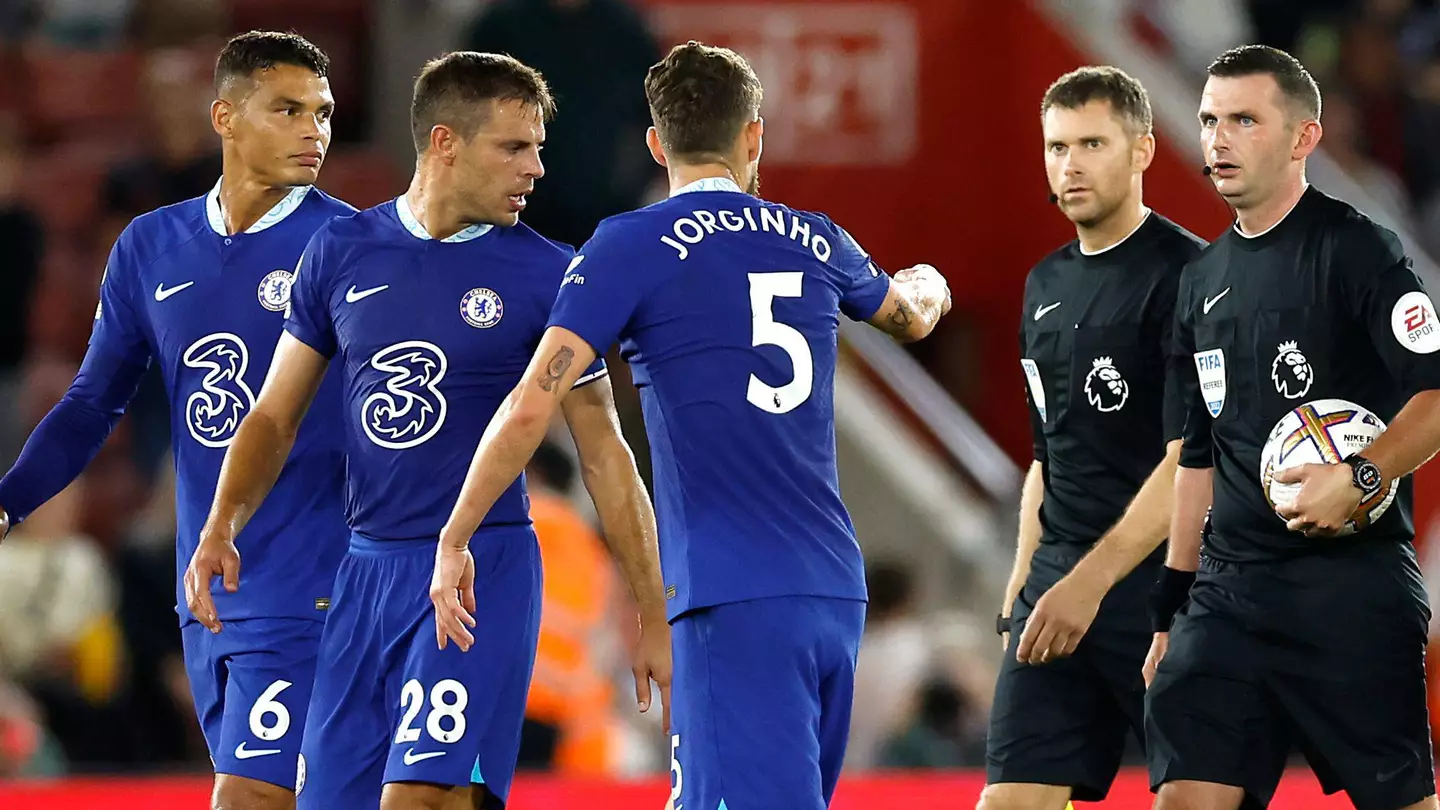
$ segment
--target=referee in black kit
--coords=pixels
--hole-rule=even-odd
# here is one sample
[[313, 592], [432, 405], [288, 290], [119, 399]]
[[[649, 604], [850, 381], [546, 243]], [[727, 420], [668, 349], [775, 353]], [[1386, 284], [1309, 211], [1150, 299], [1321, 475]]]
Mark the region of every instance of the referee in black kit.
[[[1429, 611], [1414, 553], [1410, 481], [1402, 481], [1391, 509], [1355, 534], [1335, 536], [1365, 497], [1414, 471], [1440, 448], [1440, 336], [1433, 307], [1395, 235], [1347, 205], [1305, 184], [1305, 160], [1321, 140], [1319, 89], [1299, 61], [1276, 49], [1249, 45], [1226, 52], [1211, 65], [1198, 113], [1207, 172], [1238, 218], [1182, 275], [1175, 331], [1177, 350], [1194, 357], [1182, 383], [1188, 414], [1166, 567], [1157, 591], [1158, 632], [1150, 658], [1159, 662], [1147, 695], [1147, 743], [1157, 810], [1225, 810], [1265, 806], [1278, 784], [1289, 751], [1302, 751], [1328, 793], [1344, 789], [1359, 810], [1437, 807], [1424, 678], [1424, 652]], [[1331, 397], [1366, 407], [1390, 427], [1364, 451], [1342, 463], [1302, 466], [1276, 479], [1303, 485], [1293, 507], [1274, 512], [1262, 492], [1259, 456], [1273, 426], [1294, 408]]]
[[989, 783], [978, 805], [983, 810], [1062, 810], [1070, 799], [1097, 801], [1105, 797], [1119, 767], [1128, 732], [1142, 733], [1144, 684], [1140, 672], [1152, 634], [1145, 601], [1162, 561], [1158, 550], [1168, 530], [1184, 413], [1178, 393], [1165, 387], [1174, 379], [1170, 335], [1179, 277], [1184, 263], [1198, 256], [1205, 243], [1142, 204], [1142, 175], [1155, 154], [1151, 109], [1145, 89], [1134, 79], [1113, 67], [1085, 67], [1062, 76], [1046, 92], [1041, 107], [1046, 166], [1052, 199], [1075, 226], [1078, 238], [1043, 259], [1028, 276], [1021, 320], [1021, 352], [1034, 433], [1034, 460], [1024, 486], [1018, 554], [1000, 619], [1002, 633], [1013, 622], [992, 711], [987, 754]]

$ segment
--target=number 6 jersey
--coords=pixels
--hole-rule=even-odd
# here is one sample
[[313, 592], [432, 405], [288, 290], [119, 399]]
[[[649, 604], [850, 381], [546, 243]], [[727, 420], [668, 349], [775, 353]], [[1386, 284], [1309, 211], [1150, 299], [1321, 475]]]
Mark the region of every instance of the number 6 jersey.
[[865, 597], [863, 559], [839, 492], [834, 431], [833, 389], [839, 313], [865, 321], [882, 305], [891, 282], [852, 238], [823, 215], [797, 211], [747, 195], [728, 179], [705, 179], [681, 189], [664, 202], [605, 220], [571, 263], [549, 323], [574, 331], [602, 355], [618, 338], [639, 389], [651, 448], [657, 518], [670, 618], [700, 607], [773, 596]]
[[[296, 261], [309, 238], [324, 222], [355, 209], [311, 186], [295, 187], [244, 233], [226, 234], [217, 184], [209, 194], [150, 212], [135, 219], [118, 238], [108, 260], [86, 358], [71, 388], [30, 442], [44, 458], [21, 458], [0, 489], [3, 506], [21, 517], [77, 476], [123, 413], [151, 361], [159, 366], [168, 396], [177, 490], [177, 598], [182, 624], [194, 621], [185, 606], [182, 578], [208, 514], [225, 452], [261, 390], [283, 322]], [[273, 493], [235, 540], [243, 560], [240, 591], [212, 590], [219, 617], [226, 621], [264, 617], [321, 619], [347, 538], [341, 520], [343, 461], [338, 433], [331, 426], [338, 399], [338, 381], [330, 377], [320, 388], [311, 417], [303, 422]], [[59, 452], [44, 437], [56, 439]]]

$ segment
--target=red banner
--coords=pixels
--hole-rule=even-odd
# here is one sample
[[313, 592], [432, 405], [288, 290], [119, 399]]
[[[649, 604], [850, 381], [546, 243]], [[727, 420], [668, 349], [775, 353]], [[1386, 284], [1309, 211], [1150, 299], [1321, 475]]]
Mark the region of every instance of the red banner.
[[[0, 782], [0, 806], [9, 810], [192, 810], [208, 806], [210, 779], [189, 777], [164, 779], [90, 779], [49, 782]], [[901, 775], [842, 780], [831, 810], [913, 810], [924, 807], [962, 809], [973, 807], [984, 784], [981, 772], [965, 771], [932, 776]], [[508, 810], [549, 810], [553, 808], [585, 808], [589, 810], [661, 810], [670, 794], [667, 782], [654, 780], [632, 781], [561, 780], [535, 776], [517, 778]], [[1296, 771], [1287, 777], [1271, 806], [1270, 810], [1338, 810], [1352, 806], [1342, 796], [1324, 797], [1309, 771]], [[1152, 801], [1143, 771], [1125, 771], [1102, 806], [1108, 810], [1150, 810]]]

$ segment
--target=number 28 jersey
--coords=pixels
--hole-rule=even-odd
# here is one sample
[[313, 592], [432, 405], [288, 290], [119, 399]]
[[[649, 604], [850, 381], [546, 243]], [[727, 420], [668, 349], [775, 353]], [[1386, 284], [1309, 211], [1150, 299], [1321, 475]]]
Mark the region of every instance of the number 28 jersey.
[[670, 618], [706, 606], [773, 596], [802, 595], [865, 599], [863, 559], [839, 491], [834, 430], [833, 391], [839, 313], [863, 321], [879, 310], [891, 281], [852, 238], [823, 215], [797, 211], [747, 195], [729, 180], [701, 180], [656, 205], [605, 220], [575, 258], [564, 280], [549, 323], [574, 331], [601, 355], [618, 339], [639, 390], [651, 449], [658, 527]]
[[[412, 540], [436, 538], [453, 508], [480, 438], [502, 401], [520, 381], [544, 331], [561, 278], [575, 251], [544, 238], [523, 224], [508, 229], [476, 224], [440, 241], [431, 238], [402, 198], [332, 221], [314, 235], [301, 258], [285, 330], [342, 368], [347, 484], [346, 518], [352, 531], [373, 540]], [[484, 519], [484, 527], [530, 524], [523, 474], [506, 491]], [[581, 378], [580, 385], [606, 375], [599, 361]]]

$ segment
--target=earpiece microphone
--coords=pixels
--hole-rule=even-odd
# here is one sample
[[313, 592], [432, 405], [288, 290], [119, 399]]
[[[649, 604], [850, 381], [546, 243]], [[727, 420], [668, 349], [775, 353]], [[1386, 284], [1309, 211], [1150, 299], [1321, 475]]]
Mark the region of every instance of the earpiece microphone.
[[1060, 197], [1052, 192], [1049, 196], [1049, 201], [1051, 205], [1058, 204]]
[[1202, 169], [1202, 174], [1207, 177], [1211, 176], [1214, 170], [1211, 165], [1206, 164]]

